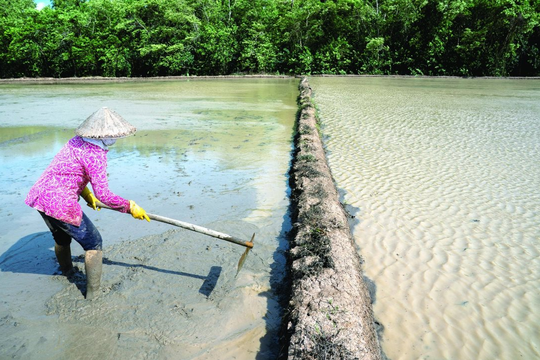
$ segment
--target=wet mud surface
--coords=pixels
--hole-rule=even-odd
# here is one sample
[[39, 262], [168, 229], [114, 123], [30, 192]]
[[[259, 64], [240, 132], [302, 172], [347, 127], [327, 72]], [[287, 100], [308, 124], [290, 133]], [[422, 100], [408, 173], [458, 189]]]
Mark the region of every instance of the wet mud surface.
[[[98, 299], [90, 301], [84, 299], [86, 283], [83, 255], [72, 258], [78, 273], [69, 278], [59, 275], [52, 250], [34, 258], [56, 276], [42, 275], [38, 286], [56, 291], [49, 299], [29, 289], [21, 290], [17, 296], [19, 301], [25, 301], [26, 295], [45, 300], [38, 312], [34, 318], [11, 311], [1, 319], [0, 330], [3, 334], [0, 345], [2, 357], [29, 359], [77, 358], [82, 359], [109, 359], [122, 358], [139, 359], [158, 358], [162, 359], [223, 358], [223, 353], [239, 359], [271, 358], [275, 356], [280, 309], [266, 274], [268, 262], [264, 255], [269, 249], [263, 245], [256, 247], [249, 253], [244, 266], [236, 278], [237, 263], [244, 251], [243, 247], [182, 229], [174, 229], [161, 234], [149, 236], [104, 248], [102, 287]], [[241, 238], [249, 239], [253, 233], [265, 236], [256, 226], [243, 222], [222, 222], [206, 225], [214, 230], [231, 232]], [[5, 270], [29, 264], [6, 260], [3, 265]], [[51, 240], [46, 232], [36, 240], [41, 244]]]
[[[45, 304], [45, 314], [54, 324], [54, 332], [46, 331], [40, 334], [39, 339], [28, 339], [33, 323], [20, 323], [12, 316], [2, 318], [2, 328], [11, 327], [13, 331], [3, 336], [1, 343], [4, 350], [11, 348], [11, 354], [17, 358], [62, 358], [101, 359], [125, 358], [136, 359], [219, 358], [228, 351], [239, 358], [253, 358], [256, 353], [271, 357], [277, 329], [266, 328], [265, 316], [272, 316], [272, 310], [267, 315], [267, 294], [271, 291], [267, 278], [261, 275], [267, 265], [255, 247], [249, 254], [244, 267], [236, 278], [236, 265], [245, 248], [182, 229], [173, 230], [104, 248], [104, 267], [101, 291], [98, 299], [91, 301], [84, 300], [86, 282], [83, 256], [74, 257], [74, 265], [80, 270], [69, 279], [58, 274], [44, 279], [42, 285], [60, 289]], [[249, 238], [260, 230], [255, 225], [241, 222], [222, 222], [207, 225], [214, 230], [234, 232], [239, 238]], [[54, 263], [53, 253], [41, 260]], [[273, 314], [278, 317], [280, 311], [276, 302]], [[243, 354], [238, 355], [237, 346], [243, 348]]]

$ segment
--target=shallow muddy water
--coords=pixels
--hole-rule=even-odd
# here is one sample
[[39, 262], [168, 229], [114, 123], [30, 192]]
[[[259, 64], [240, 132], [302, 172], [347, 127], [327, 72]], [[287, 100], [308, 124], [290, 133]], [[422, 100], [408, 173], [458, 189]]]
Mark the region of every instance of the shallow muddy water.
[[540, 150], [540, 80], [347, 78], [309, 78], [319, 108], [331, 170], [345, 201], [357, 219], [353, 231], [360, 253], [365, 260], [364, 271], [375, 287], [374, 314], [383, 327], [382, 347], [389, 359], [535, 359], [540, 357], [540, 258], [540, 167], [538, 161]]
[[[281, 315], [276, 288], [283, 275], [285, 232], [289, 229], [287, 172], [289, 166], [298, 79], [221, 79], [106, 83], [0, 85], [0, 192], [2, 200], [0, 246], [0, 358], [37, 359], [114, 359], [118, 358], [203, 359], [207, 358], [274, 359], [277, 350], [276, 335]], [[139, 129], [136, 135], [117, 142], [108, 153], [109, 186], [115, 194], [134, 200], [148, 212], [198, 224], [247, 240], [256, 232], [255, 245], [239, 275], [235, 279], [236, 265], [245, 248], [156, 222], [138, 221], [127, 215], [104, 210], [98, 212], [83, 209], [100, 231], [104, 240], [103, 296], [90, 304], [83, 299], [84, 274], [70, 282], [57, 274], [52, 238], [37, 212], [23, 204], [26, 194], [57, 152], [73, 135], [73, 130], [89, 115], [102, 106], [111, 107]], [[82, 249], [73, 242], [72, 250], [76, 266], [83, 270]]]

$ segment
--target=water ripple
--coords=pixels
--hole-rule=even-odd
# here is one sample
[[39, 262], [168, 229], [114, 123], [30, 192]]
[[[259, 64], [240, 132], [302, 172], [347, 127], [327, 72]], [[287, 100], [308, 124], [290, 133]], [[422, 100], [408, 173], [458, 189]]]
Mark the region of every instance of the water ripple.
[[538, 241], [540, 234], [540, 169], [536, 156], [540, 151], [540, 93], [534, 82], [439, 79], [337, 78], [314, 78], [310, 80], [320, 112], [332, 173], [339, 187], [345, 191], [344, 201], [359, 209], [353, 232], [365, 263], [365, 274], [377, 284], [375, 315], [384, 324], [383, 349], [390, 359], [488, 359], [539, 358], [540, 296], [538, 291], [540, 268]]

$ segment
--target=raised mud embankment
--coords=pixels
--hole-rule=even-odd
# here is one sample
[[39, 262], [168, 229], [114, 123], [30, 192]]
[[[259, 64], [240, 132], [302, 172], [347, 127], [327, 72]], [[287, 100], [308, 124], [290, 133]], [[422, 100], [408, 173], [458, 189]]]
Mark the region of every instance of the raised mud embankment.
[[300, 84], [299, 108], [295, 141], [295, 151], [291, 171], [292, 203], [293, 209], [292, 218], [294, 225], [290, 248], [291, 276], [291, 294], [285, 319], [288, 350], [287, 359], [382, 359], [381, 351], [376, 332], [370, 295], [362, 276], [361, 261], [357, 253], [347, 219], [347, 214], [339, 200], [339, 196], [329, 169], [319, 132], [315, 109], [311, 100], [311, 89], [305, 77]]

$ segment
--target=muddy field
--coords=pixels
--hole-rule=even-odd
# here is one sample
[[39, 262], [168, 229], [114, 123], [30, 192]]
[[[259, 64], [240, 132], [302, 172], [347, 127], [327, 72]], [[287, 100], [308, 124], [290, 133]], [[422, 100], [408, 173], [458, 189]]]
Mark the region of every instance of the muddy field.
[[[55, 292], [49, 299], [29, 289], [20, 292], [21, 307], [26, 305], [25, 296], [44, 299], [43, 316], [25, 320], [11, 314], [2, 318], [3, 337], [0, 343], [4, 356], [25, 359], [44, 359], [65, 358], [98, 359], [128, 358], [133, 359], [223, 358], [224, 353], [232, 357], [248, 359], [260, 356], [271, 358], [277, 329], [265, 326], [265, 318], [279, 316], [277, 304], [267, 304], [269, 288], [267, 280], [259, 275], [268, 265], [255, 248], [248, 256], [247, 263], [236, 278], [236, 265], [244, 248], [224, 243], [219, 243], [205, 236], [184, 230], [171, 230], [159, 235], [153, 235], [105, 248], [103, 283], [100, 296], [96, 301], [86, 301], [83, 295], [86, 283], [82, 257], [74, 257], [74, 263], [81, 270], [70, 279], [60, 275], [40, 277], [41, 286]], [[24, 255], [24, 245], [19, 254], [13, 254], [14, 261], [3, 262], [3, 269], [31, 267], [33, 262], [44, 272], [55, 271], [56, 266], [53, 252], [44, 251], [31, 257]], [[261, 230], [248, 223], [225, 222], [208, 225], [215, 229], [232, 232], [247, 238]], [[32, 239], [42, 250], [49, 246], [50, 239], [47, 233]], [[27, 257], [27, 263], [15, 260]]]
[[[219, 359], [274, 359], [279, 350], [277, 332], [281, 322], [280, 287], [285, 268], [286, 234], [290, 227], [287, 179], [298, 81], [286, 79], [249, 79], [185, 81], [158, 81], [70, 84], [0, 85], [0, 193], [5, 204], [0, 210], [3, 232], [0, 239], [0, 359]], [[104, 103], [117, 111], [139, 129], [136, 135], [117, 142], [108, 153], [109, 186], [115, 193], [135, 201], [149, 212], [193, 223], [248, 240], [256, 233], [254, 249], [249, 254], [241, 272], [235, 278], [237, 263], [246, 248], [160, 223], [134, 220], [130, 215], [84, 209], [104, 238], [104, 259], [102, 293], [99, 299], [88, 303], [83, 297], [85, 282], [82, 250], [78, 244], [72, 244], [73, 260], [81, 272], [71, 280], [59, 275], [53, 249], [53, 240], [38, 213], [23, 204], [25, 195], [59, 149], [72, 135], [75, 127]]]

